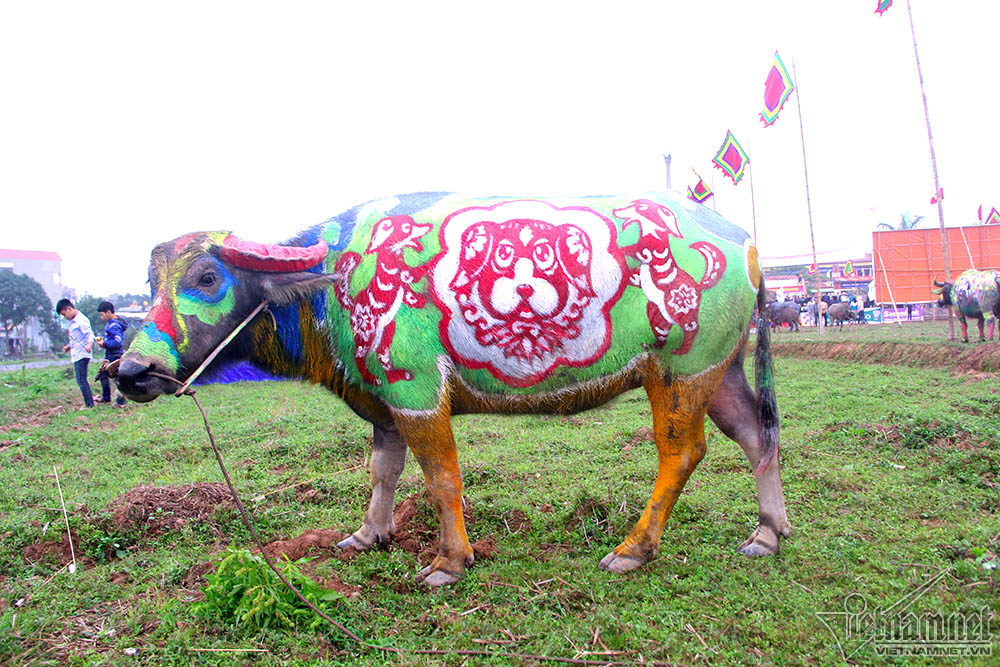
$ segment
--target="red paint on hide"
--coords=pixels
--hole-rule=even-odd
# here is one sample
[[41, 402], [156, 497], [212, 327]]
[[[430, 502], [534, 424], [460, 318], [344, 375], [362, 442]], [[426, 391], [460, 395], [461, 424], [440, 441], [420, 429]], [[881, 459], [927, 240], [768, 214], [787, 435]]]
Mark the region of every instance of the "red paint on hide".
[[353, 252], [346, 252], [337, 260], [336, 269], [343, 277], [333, 288], [339, 304], [350, 312], [355, 345], [355, 362], [364, 382], [376, 386], [382, 382], [367, 369], [367, 357], [374, 351], [389, 383], [412, 380], [414, 376], [408, 370], [395, 368], [390, 351], [395, 331], [395, 319], [402, 304], [415, 309], [425, 306], [425, 298], [412, 289], [412, 284], [423, 277], [424, 267], [410, 267], [403, 256], [403, 250], [408, 247], [420, 253], [423, 249], [419, 239], [432, 229], [431, 225], [416, 224], [409, 215], [397, 215], [384, 218], [375, 225], [370, 242], [364, 254], [376, 255], [376, 271], [369, 285], [352, 298], [348, 290], [351, 274], [361, 261], [361, 256]]
[[160, 332], [170, 337], [176, 344], [177, 340], [177, 335], [173, 320], [172, 310], [168, 306], [162, 305], [156, 306], [155, 304], [149, 315], [148, 320], [151, 320]]
[[[611, 346], [611, 309], [623, 294], [627, 269], [614, 224], [595, 210], [583, 207], [541, 209], [537, 201], [505, 201], [490, 207], [471, 207], [449, 214], [438, 231], [442, 250], [430, 270], [442, 277], [431, 280], [431, 296], [443, 314], [439, 327], [441, 340], [450, 357], [466, 368], [484, 369], [506, 384], [525, 388], [546, 380], [559, 366], [588, 366], [599, 360]], [[593, 224], [606, 226], [607, 247], [595, 247]], [[448, 249], [448, 229], [450, 224], [463, 228], [456, 249]], [[508, 218], [492, 213], [498, 209], [511, 211]], [[617, 265], [617, 278], [608, 270], [607, 264]], [[587, 217], [566, 217], [576, 211], [587, 213]], [[604, 270], [592, 270], [598, 263]], [[475, 221], [481, 211], [483, 220]]]
[[201, 234], [194, 233], [190, 233], [177, 238], [174, 242], [174, 251], [179, 252], [183, 250], [186, 246], [198, 236]]
[[612, 214], [625, 221], [622, 226], [623, 230], [635, 222], [640, 228], [639, 242], [625, 249], [625, 253], [640, 261], [640, 267], [630, 272], [629, 281], [633, 286], [641, 288], [648, 299], [647, 316], [658, 348], [664, 346], [672, 326], [680, 326], [684, 333], [682, 344], [672, 352], [678, 355], [688, 353], [699, 330], [698, 314], [701, 292], [715, 285], [726, 269], [725, 255], [713, 244], [702, 241], [691, 244], [691, 248], [699, 251], [706, 260], [706, 271], [701, 281], [697, 282], [677, 265], [669, 244], [669, 237], [673, 235], [682, 238], [675, 214], [667, 207], [647, 199], [638, 199], [629, 206], [613, 210]]

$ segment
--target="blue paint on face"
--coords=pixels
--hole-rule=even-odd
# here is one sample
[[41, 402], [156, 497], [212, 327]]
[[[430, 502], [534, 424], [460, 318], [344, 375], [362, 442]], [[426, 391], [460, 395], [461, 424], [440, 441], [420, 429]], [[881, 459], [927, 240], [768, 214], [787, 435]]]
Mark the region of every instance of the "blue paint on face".
[[221, 302], [226, 296], [229, 290], [234, 286], [238, 286], [239, 282], [225, 267], [221, 262], [215, 261], [215, 269], [222, 280], [216, 284], [216, 292], [210, 296], [205, 294], [202, 290], [195, 287], [190, 287], [180, 291], [182, 295], [207, 303], [215, 304]]
[[147, 322], [141, 330], [153, 343], [162, 342], [166, 344], [171, 355], [176, 359], [178, 366], [181, 366], [181, 359], [179, 354], [171, 337], [159, 330], [153, 322]]

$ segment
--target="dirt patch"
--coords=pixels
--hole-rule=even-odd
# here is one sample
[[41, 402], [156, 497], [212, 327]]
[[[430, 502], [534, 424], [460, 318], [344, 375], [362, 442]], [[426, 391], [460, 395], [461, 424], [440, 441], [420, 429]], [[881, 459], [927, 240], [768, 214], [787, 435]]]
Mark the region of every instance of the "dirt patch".
[[218, 529], [212, 518], [217, 510], [233, 508], [231, 495], [227, 487], [219, 483], [193, 483], [188, 485], [163, 487], [145, 486], [137, 487], [114, 499], [108, 506], [111, 526], [116, 530], [139, 529], [153, 535], [159, 535], [171, 530], [177, 530], [190, 522], [202, 522], [207, 524], [218, 534]]
[[321, 561], [337, 555], [343, 560], [350, 560], [357, 552], [353, 549], [341, 550], [336, 547], [337, 543], [349, 535], [330, 529], [313, 529], [291, 539], [274, 541], [264, 546], [264, 554], [273, 561], [279, 561], [286, 557], [291, 561], [295, 561], [305, 557], [310, 557]]
[[69, 539], [64, 534], [60, 540], [44, 539], [40, 538], [22, 549], [22, 556], [25, 561], [31, 564], [38, 564], [54, 568], [65, 566], [73, 562], [74, 553], [77, 564], [92, 565], [96, 562], [92, 558], [84, 556], [82, 547], [78, 537], [74, 536], [71, 550]]
[[498, 552], [499, 550], [494, 537], [492, 536], [486, 539], [471, 543], [471, 547], [477, 560], [493, 558]]
[[[425, 493], [417, 493], [406, 498], [396, 505], [393, 515], [395, 531], [390, 540], [392, 546], [415, 555], [420, 565], [427, 566], [437, 554], [438, 528], [429, 524], [434, 515], [433, 508]], [[492, 558], [498, 551], [495, 538], [491, 536], [486, 539], [470, 543], [476, 558], [487, 559]], [[463, 507], [463, 517], [467, 528], [474, 526], [476, 522], [473, 508], [467, 502]], [[521, 513], [525, 520], [528, 518]]]
[[309, 562], [300, 566], [300, 570], [324, 588], [337, 591], [347, 597], [357, 597], [360, 593], [361, 587], [344, 583], [334, 575], [327, 573], [323, 575], [316, 574], [319, 564], [331, 558], [346, 561], [353, 559], [358, 553], [353, 549], [342, 550], [335, 547], [337, 543], [348, 535], [332, 529], [314, 529], [288, 540], [279, 540], [264, 546], [264, 554], [274, 563], [280, 562], [285, 558], [294, 561], [304, 558], [310, 558]]
[[54, 401], [42, 399], [38, 403], [38, 409], [26, 414], [9, 414], [6, 423], [0, 426], [0, 433], [16, 430], [32, 430], [46, 426], [55, 416], [66, 413], [75, 406], [75, 401], [69, 394]]
[[1000, 369], [1000, 346], [992, 344], [971, 345], [968, 349], [958, 350], [953, 346], [939, 346], [895, 342], [873, 343], [807, 343], [784, 342], [771, 344], [773, 355], [809, 359], [814, 359], [871, 364], [901, 365], [932, 368], [946, 368], [961, 372], [994, 372]]
[[519, 533], [523, 531], [527, 531], [531, 529], [532, 523], [529, 517], [522, 510], [513, 510], [510, 514], [510, 516], [505, 516], [504, 519], [506, 525], [511, 533]]
[[186, 589], [194, 589], [203, 586], [208, 582], [204, 576], [214, 571], [218, 564], [211, 561], [207, 561], [197, 564], [191, 567], [180, 580], [181, 586]]

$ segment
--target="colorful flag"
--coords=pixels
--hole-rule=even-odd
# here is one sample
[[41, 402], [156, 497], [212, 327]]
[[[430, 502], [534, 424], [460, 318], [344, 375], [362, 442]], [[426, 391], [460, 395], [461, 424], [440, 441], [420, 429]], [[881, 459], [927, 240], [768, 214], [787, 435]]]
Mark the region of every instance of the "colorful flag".
[[893, 4], [893, 0], [877, 0], [877, 7], [874, 13], [878, 14], [880, 16]]
[[763, 108], [760, 116], [765, 127], [772, 125], [776, 120], [784, 104], [794, 88], [790, 76], [776, 50], [772, 65], [765, 82], [765, 86]]
[[933, 195], [930, 201], [930, 204], [935, 204], [939, 201], [943, 200], [944, 196], [943, 190], [943, 186]]
[[1000, 212], [998, 212], [996, 208], [992, 208], [989, 215], [983, 224], [989, 225], [990, 224], [1000, 224]]
[[722, 146], [713, 161], [717, 168], [721, 169], [726, 175], [730, 177], [734, 184], [738, 184], [743, 175], [744, 169], [748, 161], [748, 156], [738, 143], [733, 135], [731, 131], [727, 130], [727, 136]]
[[703, 180], [697, 172], [694, 172], [698, 179], [698, 183], [693, 188], [688, 186], [687, 193], [688, 197], [696, 202], [703, 203], [709, 199], [714, 194], [705, 184]]
[[848, 261], [846, 265], [843, 268], [842, 275], [847, 276], [852, 275], [854, 272], [853, 261]]
[[809, 265], [808, 272], [809, 275], [813, 275], [818, 273], [819, 271], [817, 264], [814, 263]]

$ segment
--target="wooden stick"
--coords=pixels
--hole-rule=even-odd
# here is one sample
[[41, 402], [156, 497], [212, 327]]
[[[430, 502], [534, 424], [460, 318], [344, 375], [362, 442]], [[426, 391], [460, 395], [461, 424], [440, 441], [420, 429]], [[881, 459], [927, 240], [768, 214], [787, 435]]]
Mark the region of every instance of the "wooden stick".
[[[882, 258], [879, 247], [876, 251], [879, 261], [882, 267], [884, 276], [891, 300], [893, 304], [894, 311], [898, 310], [898, 306], [893, 295], [892, 290], [884, 261]], [[901, 319], [897, 318], [897, 324], [902, 328]]]
[[[935, 193], [941, 194], [941, 187], [937, 167], [935, 151], [932, 134], [924, 82], [915, 33], [910, 0], [907, 0], [907, 10], [913, 45], [915, 60], [923, 103], [934, 181]], [[945, 227], [943, 209], [943, 197], [938, 197], [937, 202], [945, 272], [945, 281], [952, 282], [951, 266], [948, 241]], [[952, 308], [948, 308], [949, 340], [955, 340], [954, 327], [954, 320]]]
[[57, 467], [54, 465], [53, 467], [61, 504], [71, 552], [72, 564], [68, 571], [73, 575], [76, 571], [77, 567], [75, 559], [75, 554], [72, 542], [72, 537], [68, 522], [68, 516], [65, 508], [65, 504], [58, 476]]
[[187, 392], [189, 387], [201, 374], [205, 369], [214, 359], [256, 315], [268, 305], [268, 301], [265, 299], [220, 343], [195, 371], [180, 387], [175, 393], [175, 396], [180, 396]]

